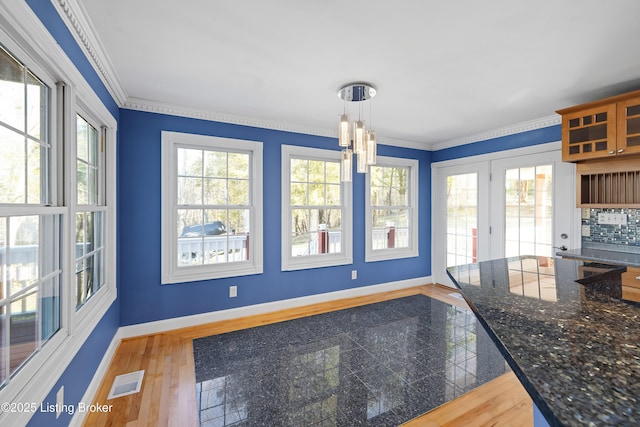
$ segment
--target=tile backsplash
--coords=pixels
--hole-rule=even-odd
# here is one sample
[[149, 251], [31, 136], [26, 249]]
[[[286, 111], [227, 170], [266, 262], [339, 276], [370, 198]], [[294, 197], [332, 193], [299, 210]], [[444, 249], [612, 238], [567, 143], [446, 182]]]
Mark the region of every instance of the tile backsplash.
[[[640, 209], [630, 209], [619, 208], [615, 209], [589, 209], [589, 218], [582, 217], [582, 226], [589, 226], [590, 236], [582, 235], [583, 246], [591, 244], [603, 244], [620, 245], [640, 248]], [[627, 225], [599, 224], [597, 216], [602, 213], [606, 213], [627, 214]]]

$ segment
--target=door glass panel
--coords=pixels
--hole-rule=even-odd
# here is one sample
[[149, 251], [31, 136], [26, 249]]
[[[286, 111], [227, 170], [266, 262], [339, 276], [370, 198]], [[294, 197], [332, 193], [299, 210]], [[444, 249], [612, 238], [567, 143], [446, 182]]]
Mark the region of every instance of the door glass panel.
[[447, 230], [447, 267], [466, 264], [476, 262], [477, 254], [478, 195], [478, 173], [469, 173], [468, 174], [452, 175], [447, 177], [447, 212], [446, 216]]
[[552, 165], [540, 165], [537, 166], [507, 169], [505, 173], [505, 256], [531, 255], [552, 256], [553, 211], [552, 207], [553, 169]]

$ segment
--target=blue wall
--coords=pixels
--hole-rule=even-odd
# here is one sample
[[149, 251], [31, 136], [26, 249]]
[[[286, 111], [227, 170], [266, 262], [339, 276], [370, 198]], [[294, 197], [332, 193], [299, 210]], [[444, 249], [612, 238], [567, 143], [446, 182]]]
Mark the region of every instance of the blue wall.
[[[420, 184], [419, 205], [419, 257], [400, 260], [365, 263], [364, 201], [365, 175], [354, 174], [353, 189], [354, 211], [354, 263], [350, 265], [288, 272], [281, 272], [281, 145], [285, 144], [338, 150], [337, 139], [130, 110], [121, 110], [120, 115], [119, 177], [120, 235], [120, 270], [121, 326], [304, 296], [430, 275], [431, 217], [431, 202], [430, 197], [431, 175], [430, 170], [431, 152], [386, 146], [379, 146], [379, 155], [418, 159]], [[263, 142], [264, 256], [264, 273], [259, 275], [168, 285], [161, 285], [161, 134], [162, 130], [258, 141]], [[228, 288], [232, 284], [238, 286], [238, 298], [228, 298]], [[352, 269], [358, 269], [358, 280], [351, 280]]]
[[491, 139], [434, 151], [432, 157], [432, 162], [437, 162], [507, 150], [542, 144], [561, 140], [561, 124], [519, 133]]

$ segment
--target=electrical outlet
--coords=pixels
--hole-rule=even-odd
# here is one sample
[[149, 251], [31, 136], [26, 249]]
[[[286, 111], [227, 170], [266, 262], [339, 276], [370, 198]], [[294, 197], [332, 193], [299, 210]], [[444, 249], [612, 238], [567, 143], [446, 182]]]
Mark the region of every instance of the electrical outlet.
[[357, 278], [357, 270], [352, 270], [351, 274], [351, 278], [352, 280], [356, 280]]
[[598, 224], [623, 225], [627, 225], [627, 214], [603, 213], [599, 213], [598, 216]]
[[590, 226], [588, 225], [582, 225], [581, 230], [581, 236], [585, 237], [589, 237], [591, 235], [590, 232]]
[[232, 298], [237, 297], [237, 286], [230, 286], [229, 289], [229, 297]]
[[582, 208], [581, 213], [582, 219], [590, 219], [590, 209], [588, 208]]
[[61, 414], [62, 410], [64, 407], [64, 386], [61, 386], [59, 390], [56, 394], [56, 420]]

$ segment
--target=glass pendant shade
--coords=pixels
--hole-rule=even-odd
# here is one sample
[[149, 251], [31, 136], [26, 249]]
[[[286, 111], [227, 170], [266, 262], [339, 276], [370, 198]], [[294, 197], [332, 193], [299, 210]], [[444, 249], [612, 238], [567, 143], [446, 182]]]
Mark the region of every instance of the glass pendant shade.
[[365, 150], [365, 129], [364, 122], [360, 120], [354, 122], [354, 147], [353, 151], [358, 155]]
[[368, 170], [368, 165], [366, 159], [366, 153], [356, 153], [358, 154], [356, 159], [357, 167], [357, 172], [360, 173], [366, 173]]
[[344, 113], [341, 117], [339, 125], [339, 145], [342, 147], [349, 147], [351, 143], [350, 139], [349, 124], [349, 115]]
[[367, 132], [367, 144], [366, 157], [366, 161], [368, 165], [375, 165], [377, 160], [377, 146], [376, 139], [374, 131], [371, 130]]
[[348, 182], [352, 180], [352, 150], [348, 149], [342, 150], [341, 161], [341, 181]]

